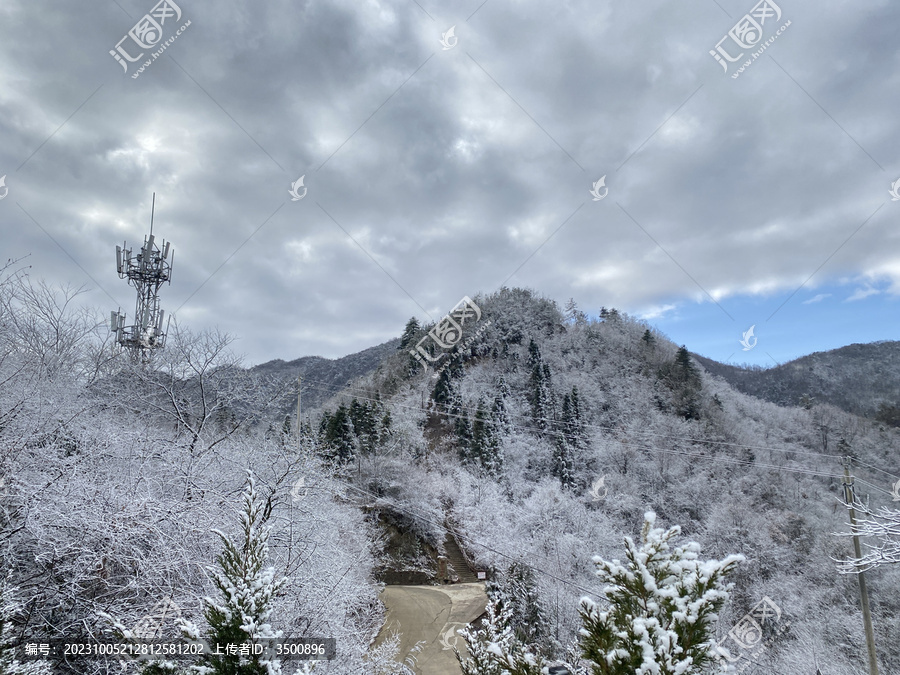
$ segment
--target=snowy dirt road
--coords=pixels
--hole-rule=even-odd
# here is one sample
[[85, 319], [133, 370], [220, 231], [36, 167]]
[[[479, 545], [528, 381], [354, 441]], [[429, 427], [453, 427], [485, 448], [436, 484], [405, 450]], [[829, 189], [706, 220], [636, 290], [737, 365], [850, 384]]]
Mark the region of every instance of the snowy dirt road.
[[477, 618], [484, 612], [487, 601], [483, 583], [466, 583], [449, 586], [386, 586], [380, 597], [387, 608], [385, 623], [376, 640], [377, 645], [396, 631], [401, 637], [397, 660], [404, 661], [418, 641], [424, 641], [423, 650], [411, 655], [417, 660], [413, 668], [419, 675], [460, 675], [460, 669], [451, 647], [453, 644], [465, 654], [462, 639], [457, 636], [455, 631]]

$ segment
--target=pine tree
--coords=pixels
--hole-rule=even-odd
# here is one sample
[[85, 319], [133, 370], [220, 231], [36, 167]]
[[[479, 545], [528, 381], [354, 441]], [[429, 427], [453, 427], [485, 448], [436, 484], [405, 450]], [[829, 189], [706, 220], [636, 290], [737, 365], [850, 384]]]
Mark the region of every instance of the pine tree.
[[[213, 576], [213, 581], [221, 596], [219, 601], [204, 597], [204, 616], [209, 627], [205, 640], [208, 645], [240, 644], [281, 637], [281, 631], [275, 631], [268, 622], [272, 612], [271, 606], [275, 595], [284, 583], [284, 579], [275, 580], [274, 567], [267, 567], [269, 528], [265, 526], [272, 504], [262, 499], [257, 490], [253, 473], [248, 470], [247, 485], [242, 495], [243, 507], [240, 516], [242, 535], [241, 541], [233, 541], [229, 536], [218, 530], [212, 530], [222, 540], [223, 550], [217, 558], [218, 568], [209, 568]], [[281, 672], [280, 662], [257, 655], [244, 656], [204, 654], [199, 661], [200, 670], [207, 669], [208, 675], [275, 675]], [[200, 633], [192, 623], [183, 620], [183, 630], [189, 637], [196, 638]]]
[[604, 594], [610, 606], [604, 610], [589, 598], [582, 598], [580, 612], [583, 624], [581, 644], [583, 657], [591, 662], [594, 675], [624, 675], [628, 674], [681, 675], [698, 674], [714, 660], [712, 622], [727, 598], [732, 585], [724, 583], [724, 578], [744, 556], [732, 555], [722, 560], [699, 561], [700, 546], [693, 542], [670, 549], [669, 542], [681, 532], [678, 526], [666, 530], [654, 528], [655, 514], [650, 512], [645, 515], [640, 546], [626, 536], [626, 564], [595, 558], [598, 577], [607, 584]]
[[583, 442], [584, 428], [584, 421], [582, 415], [579, 394], [576, 386], [573, 386], [571, 394], [571, 417], [569, 421], [569, 430], [571, 437], [571, 443], [577, 450], [581, 447]]
[[376, 412], [378, 404], [373, 401], [367, 401], [361, 405], [354, 396], [351, 402], [348, 413], [355, 437], [357, 438], [361, 453], [366, 456], [372, 453], [377, 439], [377, 433]]
[[532, 417], [538, 428], [543, 431], [550, 427], [555, 407], [555, 399], [553, 394], [550, 369], [548, 364], [544, 363], [539, 348], [532, 339], [529, 344], [529, 362], [532, 368], [531, 381], [531, 391], [530, 395], [532, 408]]
[[495, 434], [499, 440], [501, 434], [508, 434], [511, 429], [511, 424], [506, 403], [510, 396], [510, 389], [503, 376], [501, 375], [498, 380], [497, 387], [497, 393], [494, 398], [491, 411], [491, 417], [495, 424]]
[[508, 433], [510, 429], [510, 420], [503, 397], [498, 395], [494, 399], [491, 410], [491, 418], [494, 422], [496, 431], [495, 436], [499, 437], [501, 433]]
[[650, 329], [646, 329], [641, 339], [644, 344], [648, 347], [654, 346], [656, 342], [655, 338], [651, 332]]
[[432, 400], [439, 406], [447, 406], [449, 403], [454, 390], [450, 368], [447, 368], [440, 371], [438, 377], [431, 395]]
[[291, 417], [292, 416], [288, 415], [284, 419], [281, 431], [281, 441], [283, 446], [287, 446], [290, 442], [293, 435], [293, 427]]
[[664, 367], [662, 371], [669, 386], [672, 390], [675, 408], [678, 414], [686, 419], [700, 419], [700, 397], [702, 382], [698, 369], [694, 364], [687, 348], [684, 345], [678, 349], [673, 363]]
[[415, 317], [411, 317], [408, 321], [403, 332], [398, 350], [402, 350], [411, 348], [421, 328], [418, 321]]
[[530, 339], [528, 347], [529, 351], [529, 366], [533, 368], [537, 364], [541, 363], [541, 355], [540, 350], [538, 346], [533, 339]]
[[582, 325], [586, 323], [587, 319], [586, 315], [580, 310], [578, 308], [577, 304], [574, 300], [574, 298], [570, 298], [565, 306], [564, 315], [567, 322], [571, 324]]
[[472, 425], [472, 437], [470, 447], [469, 457], [484, 467], [490, 441], [490, 437], [491, 430], [483, 397], [480, 397], [477, 404], [474, 422]]
[[471, 460], [476, 461], [485, 470], [487, 474], [496, 477], [500, 475], [503, 463], [499, 428], [493, 412], [488, 412], [486, 401], [483, 396], [479, 398], [474, 421], [472, 425], [472, 436], [468, 456]]
[[458, 393], [453, 392], [449, 407], [449, 415], [451, 420], [453, 420], [453, 427], [456, 435], [459, 448], [459, 456], [461, 461], [465, 462], [469, 462], [473, 460], [472, 451], [472, 443], [473, 439], [471, 422], [469, 418], [468, 411], [464, 408], [462, 400]]
[[465, 643], [468, 655], [464, 658], [454, 646], [454, 653], [459, 663], [463, 675], [540, 675], [543, 664], [539, 658], [516, 641], [511, 622], [513, 609], [502, 593], [496, 593], [486, 607], [487, 614], [483, 628], [477, 629], [470, 625], [459, 631]]
[[12, 633], [12, 622], [14, 617], [22, 612], [22, 604], [18, 597], [18, 589], [11, 584], [12, 575], [11, 571], [0, 579], [0, 675], [52, 675], [52, 669], [50, 663], [44, 659], [21, 662], [15, 658], [15, 643]]
[[385, 410], [380, 422], [379, 441], [380, 443], [384, 443], [393, 433], [392, 424], [392, 417], [389, 410]]
[[357, 448], [356, 438], [347, 408], [342, 403], [333, 414], [327, 414], [323, 415], [320, 431], [324, 447], [324, 455], [328, 458], [343, 463], [349, 462], [356, 456]]
[[575, 483], [575, 467], [572, 449], [567, 440], [564, 434], [558, 434], [552, 456], [552, 463], [551, 470], [552, 474], [560, 480], [561, 485], [565, 488], [572, 488]]
[[509, 567], [505, 576], [505, 594], [510, 610], [510, 624], [518, 641], [527, 645], [539, 645], [546, 644], [548, 640], [547, 627], [538, 592], [533, 570], [528, 566], [518, 562], [513, 562]]

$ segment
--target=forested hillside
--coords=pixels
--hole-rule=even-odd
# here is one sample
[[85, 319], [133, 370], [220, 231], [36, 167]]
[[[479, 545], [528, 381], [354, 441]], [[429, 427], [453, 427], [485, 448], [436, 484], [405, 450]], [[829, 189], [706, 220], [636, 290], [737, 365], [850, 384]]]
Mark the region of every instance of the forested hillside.
[[[838, 575], [833, 560], [849, 556], [849, 541], [833, 534], [847, 531], [847, 510], [841, 506], [841, 455], [854, 456], [858, 492], [873, 505], [888, 505], [893, 477], [877, 469], [898, 470], [897, 430], [822, 403], [785, 408], [742, 394], [704, 372], [687, 353], [648, 326], [610, 309], [593, 322], [571, 305], [565, 316], [555, 303], [521, 290], [507, 290], [476, 300], [484, 315], [470, 330], [476, 337], [465, 351], [455, 351], [439, 376], [426, 372], [402, 350], [369, 377], [360, 380], [326, 419], [324, 452], [347, 459], [362, 486], [382, 508], [419, 516], [408, 523], [426, 540], [439, 547], [442, 520], [449, 516], [466, 536], [472, 555], [510, 584], [524, 570], [535, 593], [519, 624], [525, 638], [560, 656], [579, 628], [578, 599], [588, 591], [598, 592], [590, 559], [621, 557], [622, 535], [637, 535], [644, 511], [651, 508], [665, 525], [680, 524], [711, 558], [741, 552], [746, 558], [735, 574], [736, 588], [718, 623], [721, 637], [766, 595], [777, 603], [791, 620], [791, 629], [764, 653], [753, 672], [814, 672], [814, 658], [831, 673], [857, 673], [865, 662], [865, 644], [856, 579]], [[869, 576], [882, 667], [900, 669], [897, 569], [885, 567]], [[391, 442], [371, 448], [350, 415], [366, 403], [394, 420]], [[411, 332], [408, 325], [404, 346], [416, 344], [429, 326]]]
[[873, 418], [900, 427], [900, 341], [884, 341], [869, 344], [854, 344], [826, 352], [816, 352], [770, 368], [737, 367], [695, 355], [696, 359], [712, 374], [723, 378], [739, 391], [785, 406], [810, 405], [815, 402], [829, 403], [850, 412]]
[[[561, 658], [577, 637], [580, 597], [602, 598], [591, 558], [621, 558], [623, 536], [637, 536], [646, 511], [653, 509], [661, 526], [681, 525], [686, 536], [701, 543], [704, 557], [746, 556], [731, 577], [736, 585], [716, 624], [720, 639], [764, 596], [776, 603], [790, 627], [771, 642], [747, 673], [811, 673], [815, 658], [826, 675], [859, 674], [866, 658], [856, 578], [839, 574], [835, 561], [850, 556], [846, 509], [840, 504], [842, 455], [852, 455], [858, 493], [873, 506], [888, 505], [899, 462], [898, 430], [820, 402], [788, 408], [747, 396], [705, 372], [688, 353], [648, 326], [612, 309], [592, 321], [571, 304], [563, 314], [555, 302], [516, 288], [475, 299], [482, 317], [464, 325], [464, 342], [426, 371], [409, 353], [431, 327], [409, 321], [401, 339], [369, 374], [357, 378], [304, 422], [301, 437], [283, 420], [295, 384], [262, 369], [245, 369], [228, 353], [229, 336], [175, 330], [165, 351], [144, 367], [115, 354], [92, 315], [71, 315], [60, 293], [18, 274], [6, 274], [0, 289], [0, 522], [2, 566], [10, 578], [4, 598], [15, 637], [89, 637], [138, 624], [164, 600], [176, 603], [181, 616], [208, 630], [207, 596], [215, 596], [224, 540], [241, 536], [241, 512], [250, 512], [247, 469], [254, 473], [258, 517], [269, 529], [266, 564], [273, 566], [270, 625], [292, 637], [336, 637], [337, 658], [315, 664], [312, 673], [408, 672], [388, 645], [370, 647], [383, 619], [375, 571], [386, 564], [429, 565], [429, 551], [443, 551], [446, 523], [454, 524], [469, 555], [512, 600], [516, 635], [551, 658]], [[882, 672], [900, 672], [900, 570], [884, 564], [867, 574]], [[387, 559], [384, 523], [412, 540], [404, 561]], [[103, 658], [52, 664], [55, 673], [107, 673]], [[308, 376], [304, 388], [335, 384]], [[160, 631], [177, 632], [170, 618], [161, 621]]]
[[[395, 339], [382, 344], [338, 359], [328, 359], [316, 356], [304, 357], [286, 362], [280, 359], [269, 361], [250, 368], [251, 372], [286, 383], [295, 381], [299, 375], [308, 380], [308, 385], [304, 387], [303, 406], [310, 410], [318, 408], [336, 392], [355, 379], [371, 372], [390, 354], [396, 350], [399, 340]], [[291, 412], [290, 403], [285, 401], [283, 412], [287, 415]]]

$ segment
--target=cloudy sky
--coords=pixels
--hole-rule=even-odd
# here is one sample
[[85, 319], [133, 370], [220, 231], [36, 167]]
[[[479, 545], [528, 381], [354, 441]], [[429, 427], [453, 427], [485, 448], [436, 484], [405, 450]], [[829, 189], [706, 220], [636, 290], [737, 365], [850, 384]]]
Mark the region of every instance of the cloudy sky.
[[[234, 334], [249, 363], [307, 355], [342, 356], [399, 335], [408, 317], [437, 320], [463, 297], [519, 285], [596, 315], [602, 305], [643, 317], [679, 343], [716, 359], [767, 365], [850, 343], [897, 338], [900, 285], [900, 204], [889, 192], [900, 176], [900, 5], [893, 3], [697, 0], [635, 2], [475, 0], [453, 3], [432, 0], [219, 2], [132, 0], [5, 0], [0, 12], [0, 257], [25, 259], [35, 277], [89, 288], [83, 301], [106, 312], [119, 306], [132, 315], [133, 292], [115, 273], [115, 244], [140, 245], [149, 228], [151, 193], [157, 192], [154, 232], [176, 249], [173, 282], [162, 290], [163, 307], [194, 329], [216, 325]], [[751, 350], [739, 342], [752, 325]]]

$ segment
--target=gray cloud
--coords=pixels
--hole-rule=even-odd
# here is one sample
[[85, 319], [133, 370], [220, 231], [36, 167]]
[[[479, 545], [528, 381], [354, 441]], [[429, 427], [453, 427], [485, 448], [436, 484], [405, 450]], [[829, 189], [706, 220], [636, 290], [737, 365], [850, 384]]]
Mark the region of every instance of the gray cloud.
[[[896, 27], [899, 9], [888, 3], [779, 4], [791, 26], [737, 80], [727, 76], [708, 52], [753, 2], [558, 3], [489, 1], [467, 21], [480, 2], [454, 9], [426, 2], [358, 2], [178, 3], [191, 25], [137, 80], [127, 76], [107, 52], [154, 3], [135, 0], [53, 8], [14, 0], [0, 8], [0, 175], [6, 173], [10, 194], [0, 205], [3, 256], [29, 255], [35, 275], [96, 288], [86, 299], [104, 310], [116, 303], [130, 311], [133, 296], [113, 270], [115, 243], [139, 244], [149, 225], [150, 192], [157, 191], [156, 233], [176, 249], [173, 284], [163, 289], [163, 305], [178, 316], [197, 327], [215, 324], [242, 337], [239, 347], [254, 361], [311, 354], [336, 357], [398, 335], [408, 316], [439, 318], [464, 295], [493, 291], [529, 257], [507, 285], [525, 285], [562, 300], [573, 294], [586, 310], [613, 305], [652, 317], [676, 302], [713, 296], [727, 309], [728, 298], [747, 293], [790, 293], [833, 254], [811, 283], [854, 275], [900, 282], [900, 235], [890, 225], [896, 211], [886, 191], [898, 176]], [[292, 203], [287, 189], [303, 173], [308, 196]], [[592, 202], [590, 185], [605, 173], [609, 196]], [[43, 227], [99, 283], [101, 290], [39, 229]], [[438, 39], [455, 24], [458, 46], [443, 51]]]

